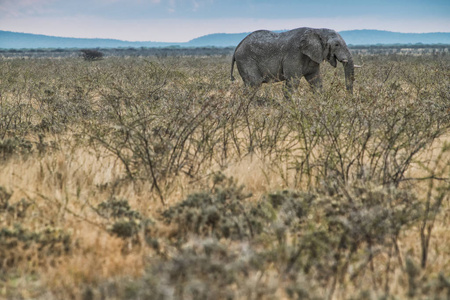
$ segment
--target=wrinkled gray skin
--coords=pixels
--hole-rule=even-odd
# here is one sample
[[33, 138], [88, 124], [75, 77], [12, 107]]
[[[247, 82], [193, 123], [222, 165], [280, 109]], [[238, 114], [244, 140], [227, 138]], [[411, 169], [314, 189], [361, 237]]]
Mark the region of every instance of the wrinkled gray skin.
[[352, 56], [345, 42], [339, 34], [333, 30], [329, 29], [298, 28], [287, 32], [277, 33], [265, 30], [255, 31], [242, 40], [236, 48], [232, 59], [231, 74], [231, 80], [234, 81], [233, 72], [235, 61], [239, 72], [246, 86], [259, 87], [262, 83], [286, 81], [286, 97], [297, 87], [301, 78], [305, 77], [314, 90], [323, 88], [320, 73], [320, 63], [325, 60], [335, 67], [338, 61], [344, 64], [346, 88], [352, 94], [354, 77], [354, 65]]

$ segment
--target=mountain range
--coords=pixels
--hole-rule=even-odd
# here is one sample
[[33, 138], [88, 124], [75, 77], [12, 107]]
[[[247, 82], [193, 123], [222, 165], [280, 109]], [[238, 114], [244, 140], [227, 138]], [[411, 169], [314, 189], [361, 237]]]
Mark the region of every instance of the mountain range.
[[[184, 43], [180, 43], [150, 42], [135, 42], [112, 39], [86, 38], [77, 38], [59, 37], [43, 35], [5, 31], [0, 30], [0, 48], [5, 49], [13, 49], [58, 48], [102, 48], [139, 47], [235, 47], [248, 33], [232, 33], [234, 34], [221, 33], [211, 34], [199, 37]], [[450, 32], [422, 33], [404, 33], [375, 30], [351, 30], [339, 32], [348, 45], [366, 45], [389, 44], [450, 44]]]

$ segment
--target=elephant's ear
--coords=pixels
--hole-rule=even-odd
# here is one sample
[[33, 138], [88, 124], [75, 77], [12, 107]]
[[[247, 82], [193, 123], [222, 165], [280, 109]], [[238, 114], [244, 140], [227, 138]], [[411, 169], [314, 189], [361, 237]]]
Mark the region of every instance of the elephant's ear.
[[318, 33], [317, 33], [312, 30], [307, 30], [302, 36], [300, 42], [300, 51], [304, 54], [306, 55], [314, 61], [319, 64], [325, 59], [324, 52], [322, 41]]

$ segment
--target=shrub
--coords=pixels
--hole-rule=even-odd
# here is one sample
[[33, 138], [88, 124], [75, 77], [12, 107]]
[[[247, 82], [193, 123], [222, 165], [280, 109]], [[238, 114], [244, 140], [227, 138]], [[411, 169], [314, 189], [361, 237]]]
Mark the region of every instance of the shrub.
[[16, 137], [12, 138], [0, 139], [0, 157], [4, 160], [8, 159], [10, 157], [15, 154], [19, 154], [23, 155], [31, 153], [33, 149], [32, 143], [31, 142], [20, 137]]
[[[341, 184], [331, 180], [324, 183], [323, 188], [311, 193], [291, 192], [286, 191], [267, 195], [264, 200], [273, 207], [276, 217], [274, 222], [268, 223], [266, 229], [268, 234], [264, 242], [264, 248], [273, 250], [263, 251], [276, 265], [285, 265], [284, 272], [295, 281], [306, 276], [313, 281], [329, 287], [328, 294], [332, 295], [338, 287], [345, 290], [347, 282], [356, 282], [369, 271], [374, 278], [379, 276], [380, 266], [373, 268], [378, 256], [385, 255], [390, 259], [384, 266], [388, 273], [385, 284], [389, 287], [389, 267], [392, 258], [400, 254], [392, 249], [398, 249], [397, 243], [400, 233], [417, 223], [424, 215], [424, 206], [412, 193], [392, 187], [387, 188], [380, 185], [374, 185], [370, 182], [358, 181], [351, 185]], [[290, 294], [303, 293], [289, 284], [287, 288]], [[275, 241], [271, 247], [267, 244], [271, 239]]]
[[153, 221], [149, 218], [144, 218], [138, 211], [132, 210], [127, 200], [123, 199], [117, 199], [113, 197], [107, 201], [100, 203], [97, 207], [96, 212], [101, 216], [109, 221], [107, 228], [110, 233], [121, 238], [126, 240], [130, 239], [133, 243], [140, 244], [141, 242], [140, 233], [143, 232], [144, 241], [149, 245], [157, 249], [158, 247], [158, 241], [154, 236]]
[[227, 178], [220, 174], [214, 174], [214, 187], [209, 191], [190, 194], [186, 199], [162, 212], [162, 217], [167, 224], [175, 224], [177, 228], [174, 236], [184, 241], [190, 234], [198, 235], [203, 237], [226, 238], [241, 240], [245, 238], [252, 238], [263, 230], [265, 217], [264, 212], [252, 208], [249, 204], [244, 201], [252, 195], [243, 192], [244, 186], [237, 186], [233, 178]]
[[0, 260], [3, 268], [7, 269], [12, 268], [17, 268], [21, 262], [29, 260], [33, 264], [38, 264], [42, 262], [51, 260], [59, 256], [69, 253], [72, 248], [72, 244], [71, 235], [59, 228], [51, 227], [50, 226], [40, 230], [33, 231], [23, 228], [19, 223], [11, 227], [0, 227]]

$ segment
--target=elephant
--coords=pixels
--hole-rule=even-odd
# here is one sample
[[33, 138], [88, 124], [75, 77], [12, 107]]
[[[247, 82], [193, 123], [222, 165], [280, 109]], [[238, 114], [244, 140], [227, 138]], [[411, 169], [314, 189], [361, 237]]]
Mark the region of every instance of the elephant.
[[232, 59], [231, 72], [231, 81], [235, 80], [233, 73], [235, 61], [245, 86], [258, 87], [263, 83], [285, 81], [285, 98], [292, 94], [292, 89], [297, 87], [301, 78], [304, 77], [314, 90], [322, 90], [322, 80], [320, 74], [320, 63], [326, 59], [333, 67], [337, 67], [337, 60], [344, 65], [346, 89], [351, 93], [353, 92], [354, 72], [355, 67], [352, 56], [344, 40], [336, 31], [324, 28], [320, 29], [303, 27], [280, 33], [264, 30], [255, 31], [244, 38], [235, 49]]

